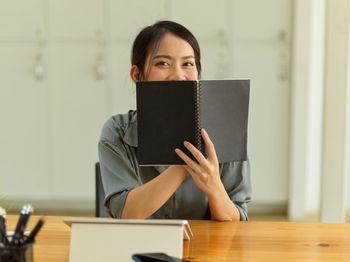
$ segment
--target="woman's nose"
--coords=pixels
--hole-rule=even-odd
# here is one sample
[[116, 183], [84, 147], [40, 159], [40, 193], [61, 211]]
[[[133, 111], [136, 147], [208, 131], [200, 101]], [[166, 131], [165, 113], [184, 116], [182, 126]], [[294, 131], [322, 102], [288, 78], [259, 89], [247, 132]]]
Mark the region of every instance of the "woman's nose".
[[180, 68], [173, 68], [170, 72], [169, 77], [168, 75], [168, 80], [171, 81], [177, 81], [186, 80], [185, 72]]

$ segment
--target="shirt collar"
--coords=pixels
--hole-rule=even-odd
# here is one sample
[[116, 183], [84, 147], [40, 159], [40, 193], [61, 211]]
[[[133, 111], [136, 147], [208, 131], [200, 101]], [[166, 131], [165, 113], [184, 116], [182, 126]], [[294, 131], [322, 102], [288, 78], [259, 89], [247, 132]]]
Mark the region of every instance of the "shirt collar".
[[124, 134], [123, 140], [129, 145], [133, 147], [138, 147], [137, 127], [137, 116], [136, 111], [132, 112], [132, 113], [130, 122], [125, 131], [125, 136]]

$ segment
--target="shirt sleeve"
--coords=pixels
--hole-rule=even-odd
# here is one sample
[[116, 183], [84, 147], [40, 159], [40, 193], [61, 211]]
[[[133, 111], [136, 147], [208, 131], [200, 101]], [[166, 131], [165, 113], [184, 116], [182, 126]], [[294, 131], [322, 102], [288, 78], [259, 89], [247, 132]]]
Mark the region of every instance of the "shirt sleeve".
[[250, 174], [250, 163], [248, 158], [247, 161], [239, 161], [224, 163], [221, 168], [221, 178], [225, 188], [231, 200], [236, 206], [240, 213], [240, 220], [244, 221], [248, 221], [247, 203], [252, 200], [252, 192]]
[[134, 153], [131, 147], [123, 142], [117, 130], [114, 130], [105, 125], [102, 131], [101, 139], [99, 142], [99, 155], [102, 181], [106, 196], [104, 204], [110, 214], [116, 218], [120, 218], [124, 207], [127, 196], [130, 190], [141, 185], [142, 184], [139, 177], [136, 172], [135, 165], [133, 158]]

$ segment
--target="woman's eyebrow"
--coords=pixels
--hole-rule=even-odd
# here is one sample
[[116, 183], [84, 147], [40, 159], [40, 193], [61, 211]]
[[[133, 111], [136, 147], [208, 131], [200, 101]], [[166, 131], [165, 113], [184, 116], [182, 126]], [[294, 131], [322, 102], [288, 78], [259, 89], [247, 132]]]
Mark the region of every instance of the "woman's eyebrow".
[[[172, 58], [171, 56], [167, 55], [157, 55], [153, 57], [152, 60], [155, 59], [161, 58], [165, 58], [171, 60]], [[184, 56], [180, 59], [186, 60], [187, 59], [194, 59], [194, 56], [192, 55], [188, 55], [190, 56]]]
[[188, 56], [185, 56], [181, 58], [185, 60], [186, 59], [192, 59], [196, 58], [192, 55]]
[[152, 58], [153, 59], [162, 58], [171, 59], [171, 56], [165, 55], [157, 55]]

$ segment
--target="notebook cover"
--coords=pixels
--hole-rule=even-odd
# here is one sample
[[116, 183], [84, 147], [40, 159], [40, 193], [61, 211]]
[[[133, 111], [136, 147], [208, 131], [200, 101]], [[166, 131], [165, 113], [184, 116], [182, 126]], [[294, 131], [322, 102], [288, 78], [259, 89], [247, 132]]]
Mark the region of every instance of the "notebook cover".
[[198, 130], [202, 128], [206, 129], [215, 146], [216, 152], [220, 163], [242, 160], [247, 160], [247, 132], [250, 80], [200, 80], [199, 84], [200, 94], [197, 99], [197, 81], [173, 81], [137, 82], [138, 147], [137, 149], [139, 165], [181, 165], [185, 164], [174, 152], [174, 148], [180, 148], [193, 158], [191, 154], [183, 146], [183, 141], [189, 141], [194, 145], [206, 156], [206, 148]]
[[184, 140], [195, 144], [195, 92], [198, 81], [149, 81], [147, 82], [137, 82], [136, 86], [137, 90], [137, 110], [138, 132], [138, 148], [137, 150], [139, 165], [185, 165], [182, 159], [178, 157], [174, 150], [179, 148], [188, 153], [183, 144]]
[[207, 80], [205, 81], [200, 81], [200, 112], [201, 120], [200, 124], [208, 133], [210, 138], [214, 144], [218, 159], [220, 163], [242, 160], [243, 161], [247, 159], [247, 135], [248, 115], [250, 84], [250, 80]]

